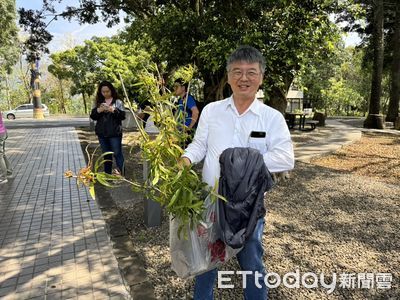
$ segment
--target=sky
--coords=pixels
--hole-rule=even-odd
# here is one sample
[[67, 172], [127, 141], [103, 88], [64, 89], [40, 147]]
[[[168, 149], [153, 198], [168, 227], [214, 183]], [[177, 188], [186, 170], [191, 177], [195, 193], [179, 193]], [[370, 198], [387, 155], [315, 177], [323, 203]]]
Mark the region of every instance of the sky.
[[346, 47], [350, 46], [354, 46], [360, 43], [361, 41], [357, 33], [351, 32], [353, 33], [349, 33], [343, 37], [345, 44]]
[[[62, 51], [83, 43], [83, 41], [89, 39], [94, 36], [110, 36], [114, 35], [126, 25], [123, 22], [110, 28], [109, 28], [103, 23], [93, 24], [95, 25], [85, 24], [81, 25], [76, 21], [72, 20], [72, 23], [60, 17], [59, 19], [52, 21], [48, 27], [49, 32], [53, 35], [53, 40], [50, 42], [49, 47], [50, 52]], [[21, 7], [28, 9], [40, 9], [42, 5], [42, 0], [16, 0], [17, 9]], [[65, 0], [60, 4], [56, 4], [56, 10], [61, 11], [66, 6], [77, 6], [78, 0]]]

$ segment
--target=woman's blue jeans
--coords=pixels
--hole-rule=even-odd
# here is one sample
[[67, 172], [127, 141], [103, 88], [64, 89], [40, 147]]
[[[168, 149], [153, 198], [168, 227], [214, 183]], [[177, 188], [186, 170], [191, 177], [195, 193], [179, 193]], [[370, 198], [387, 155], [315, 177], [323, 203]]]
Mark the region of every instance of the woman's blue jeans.
[[[108, 152], [113, 152], [115, 159], [117, 167], [121, 173], [122, 175], [124, 172], [124, 159], [122, 149], [122, 137], [112, 137], [108, 138], [100, 137], [99, 135], [98, 139], [103, 153]], [[103, 158], [107, 160], [104, 164], [104, 172], [110, 174], [112, 173], [112, 162], [113, 160], [112, 155], [107, 155]]]
[[[264, 279], [266, 274], [263, 262], [263, 252], [262, 239], [264, 224], [264, 219], [260, 218], [258, 221], [252, 236], [247, 240], [243, 249], [236, 255], [240, 266], [243, 271], [252, 271], [252, 274], [247, 275], [247, 284], [244, 290], [244, 299], [249, 300], [266, 300], [268, 292], [267, 287], [264, 282]], [[194, 300], [213, 300], [213, 288], [217, 274], [217, 269], [214, 269], [195, 277]], [[255, 283], [255, 278], [254, 274], [256, 270], [263, 275], [258, 281], [262, 288], [258, 288]]]

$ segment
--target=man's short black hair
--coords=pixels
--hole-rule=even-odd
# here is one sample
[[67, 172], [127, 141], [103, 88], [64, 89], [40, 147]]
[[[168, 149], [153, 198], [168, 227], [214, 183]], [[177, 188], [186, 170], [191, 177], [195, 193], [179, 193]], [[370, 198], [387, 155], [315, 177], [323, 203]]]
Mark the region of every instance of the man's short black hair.
[[253, 47], [246, 45], [242, 45], [244, 46], [239, 46], [229, 57], [227, 61], [227, 71], [231, 71], [229, 69], [231, 64], [236, 62], [243, 61], [247, 62], [248, 63], [259, 63], [261, 73], [265, 74], [264, 73], [266, 68], [266, 63], [265, 59], [260, 51]]
[[188, 88], [188, 82], [186, 82], [181, 78], [179, 78], [174, 81], [175, 85], [176, 83], [180, 85], [185, 87], [186, 91]]

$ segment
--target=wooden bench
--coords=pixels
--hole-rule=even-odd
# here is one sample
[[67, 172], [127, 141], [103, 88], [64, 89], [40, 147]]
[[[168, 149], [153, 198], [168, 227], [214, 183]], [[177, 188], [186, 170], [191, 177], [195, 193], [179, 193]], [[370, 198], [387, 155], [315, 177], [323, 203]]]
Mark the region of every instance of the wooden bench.
[[306, 120], [305, 123], [305, 125], [309, 125], [312, 127], [309, 129], [304, 129], [303, 127], [303, 130], [307, 131], [311, 131], [315, 129], [316, 129], [316, 125], [320, 122], [317, 120]]

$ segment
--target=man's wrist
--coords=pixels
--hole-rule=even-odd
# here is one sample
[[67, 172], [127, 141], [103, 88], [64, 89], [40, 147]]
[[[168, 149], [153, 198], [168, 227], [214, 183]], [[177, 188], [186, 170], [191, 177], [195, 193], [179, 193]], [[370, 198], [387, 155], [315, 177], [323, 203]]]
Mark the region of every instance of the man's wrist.
[[192, 164], [191, 160], [187, 157], [186, 156], [182, 156], [181, 159], [181, 160], [185, 166], [190, 166]]

